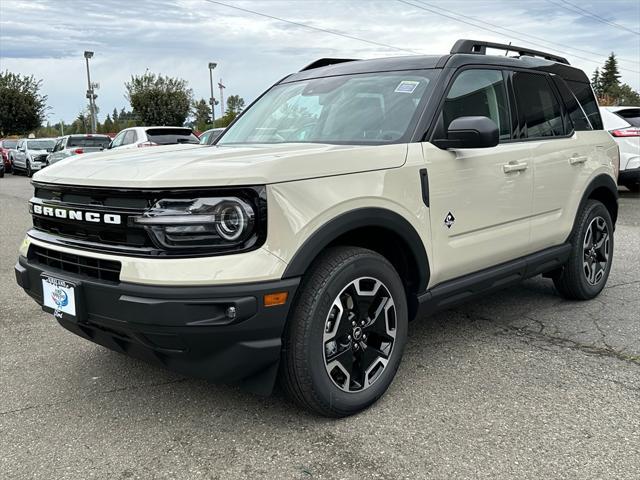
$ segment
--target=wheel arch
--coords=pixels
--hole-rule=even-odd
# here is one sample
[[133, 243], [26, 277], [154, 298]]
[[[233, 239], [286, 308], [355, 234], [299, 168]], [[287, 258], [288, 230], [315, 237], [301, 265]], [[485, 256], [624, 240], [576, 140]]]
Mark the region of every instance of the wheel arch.
[[322, 251], [328, 247], [339, 245], [357, 246], [373, 250], [387, 258], [398, 272], [406, 288], [410, 306], [410, 315], [417, 305], [416, 300], [418, 294], [426, 291], [430, 273], [429, 262], [423, 241], [414, 227], [401, 215], [385, 208], [367, 207], [345, 212], [326, 223], [312, 234], [297, 251], [283, 274], [283, 278], [302, 276]]
[[580, 202], [576, 218], [588, 200], [592, 199], [597, 200], [604, 204], [611, 216], [614, 227], [616, 223], [618, 214], [618, 199], [619, 197], [617, 185], [611, 176], [607, 174], [600, 174], [591, 180], [584, 192]]

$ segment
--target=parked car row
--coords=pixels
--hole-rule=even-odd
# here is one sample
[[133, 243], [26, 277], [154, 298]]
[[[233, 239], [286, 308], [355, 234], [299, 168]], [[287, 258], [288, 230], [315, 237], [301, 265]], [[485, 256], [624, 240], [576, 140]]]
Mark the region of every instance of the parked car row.
[[57, 138], [9, 139], [0, 140], [0, 153], [2, 157], [2, 167], [0, 171], [0, 177], [4, 176], [4, 172], [23, 173], [30, 177], [36, 172], [49, 165], [75, 155], [91, 153], [109, 149], [125, 149], [176, 144], [204, 144], [211, 145], [224, 129], [214, 129], [206, 131], [202, 136], [203, 141], [196, 136], [190, 128], [160, 126], [156, 127], [132, 127], [120, 131], [113, 140], [108, 135], [100, 134], [77, 134], [62, 136]]
[[633, 192], [640, 192], [640, 107], [620, 106], [614, 106], [612, 107], [601, 107], [600, 111], [605, 129], [609, 131], [618, 145], [620, 152], [620, 169], [618, 179], [618, 184], [623, 185]]

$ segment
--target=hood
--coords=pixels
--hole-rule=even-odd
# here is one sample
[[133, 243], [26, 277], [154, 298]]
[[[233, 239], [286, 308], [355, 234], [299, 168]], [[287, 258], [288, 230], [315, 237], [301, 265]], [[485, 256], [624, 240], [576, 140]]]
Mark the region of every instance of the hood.
[[135, 149], [112, 150], [69, 157], [37, 173], [34, 177], [35, 181], [73, 185], [145, 188], [167, 188], [213, 186], [256, 185], [274, 183], [398, 167], [404, 164], [407, 152], [407, 144], [370, 146], [309, 144], [289, 144], [237, 146], [176, 145]]
[[49, 154], [50, 152], [44, 149], [27, 149], [27, 151], [29, 154], [38, 155]]

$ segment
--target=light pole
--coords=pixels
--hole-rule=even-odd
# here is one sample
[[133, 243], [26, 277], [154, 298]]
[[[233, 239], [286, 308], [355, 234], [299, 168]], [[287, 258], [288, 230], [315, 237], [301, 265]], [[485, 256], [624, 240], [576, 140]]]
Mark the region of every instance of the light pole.
[[90, 51], [84, 51], [84, 57], [86, 61], [87, 78], [88, 84], [88, 88], [86, 96], [89, 100], [90, 111], [91, 115], [91, 133], [96, 133], [97, 127], [97, 122], [95, 104], [95, 100], [97, 96], [94, 92], [94, 86], [91, 81], [90, 75], [89, 64], [89, 59], [93, 57], [94, 52]]
[[212, 72], [216, 68], [217, 64], [218, 63], [211, 62], [208, 64], [210, 76], [210, 87], [211, 95], [210, 99], [212, 119], [212, 126], [215, 127], [215, 98], [214, 96]]

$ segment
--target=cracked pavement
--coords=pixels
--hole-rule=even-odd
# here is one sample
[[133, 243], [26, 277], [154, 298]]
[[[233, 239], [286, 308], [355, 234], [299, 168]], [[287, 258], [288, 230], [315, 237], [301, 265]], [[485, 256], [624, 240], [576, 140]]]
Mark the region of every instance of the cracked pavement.
[[13, 270], [17, 248], [30, 223], [25, 201], [32, 195], [28, 179], [9, 175], [0, 180], [0, 474], [5, 479], [170, 478], [317, 478], [327, 479], [394, 478], [582, 478], [640, 478], [640, 197], [622, 191], [613, 267], [607, 287], [595, 301], [571, 302], [558, 298], [549, 279], [534, 278], [519, 286], [410, 324], [410, 339], [398, 374], [388, 393], [376, 405], [358, 416], [338, 421], [314, 417], [293, 407], [279, 393], [264, 399], [233, 388], [182, 377], [96, 346], [62, 329], [15, 285]]

